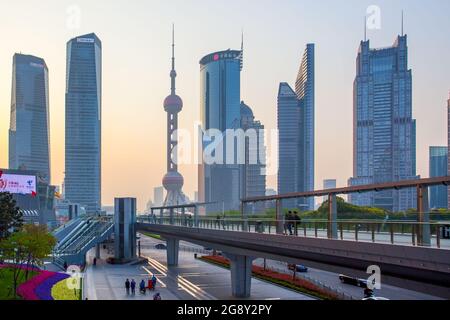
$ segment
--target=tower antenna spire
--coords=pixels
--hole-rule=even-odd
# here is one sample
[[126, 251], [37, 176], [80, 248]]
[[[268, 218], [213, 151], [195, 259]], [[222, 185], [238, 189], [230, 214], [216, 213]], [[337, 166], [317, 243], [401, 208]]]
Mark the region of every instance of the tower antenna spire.
[[244, 47], [244, 32], [242, 27], [241, 34], [241, 45], [240, 62], [240, 69], [242, 72], [243, 67], [243, 63]]
[[401, 23], [401, 35], [404, 36], [404, 10], [402, 10]]
[[367, 17], [365, 14], [364, 19], [364, 42], [368, 41], [367, 40]]
[[176, 76], [175, 65], [175, 28], [173, 23], [172, 25], [172, 68], [170, 76], [171, 78], [171, 94], [174, 95], [175, 93], [175, 80]]

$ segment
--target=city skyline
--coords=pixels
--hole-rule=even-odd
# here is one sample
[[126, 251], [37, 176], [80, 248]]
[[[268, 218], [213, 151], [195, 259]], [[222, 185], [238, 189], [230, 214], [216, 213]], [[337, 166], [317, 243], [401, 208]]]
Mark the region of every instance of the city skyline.
[[[95, 31], [109, 49], [103, 71], [112, 78], [107, 80], [103, 96], [107, 106], [104, 136], [105, 142], [103, 179], [105, 204], [110, 204], [115, 194], [137, 194], [139, 209], [144, 207], [153, 187], [159, 185], [164, 171], [164, 157], [155, 157], [150, 150], [164, 148], [164, 141], [159, 141], [157, 133], [164, 129], [161, 124], [152, 121], [146, 110], [151, 110], [155, 119], [163, 119], [162, 112], [156, 110], [165, 94], [167, 72], [164, 68], [167, 55], [166, 45], [171, 21], [188, 25], [182, 17], [165, 14], [163, 19], [158, 20], [164, 27], [159, 26], [154, 32], [159, 32], [151, 48], [156, 49], [158, 58], [153, 58], [148, 47], [141, 47], [120, 37], [132, 30], [125, 28], [117, 34], [121, 44], [127, 43], [138, 59], [150, 56], [154, 63], [163, 65], [161, 70], [145, 60], [140, 68], [123, 63], [129, 50], [113, 47], [113, 38], [104, 31], [111, 27], [111, 20], [106, 27], [92, 21], [85, 2], [79, 1], [84, 17], [79, 30], [65, 30], [68, 3], [54, 6], [61, 17], [52, 21], [61, 25], [62, 32], [49, 33], [38, 40], [23, 36], [19, 42], [8, 35], [0, 55], [0, 108], [2, 117], [0, 123], [0, 167], [6, 167], [8, 154], [7, 134], [9, 114], [11, 56], [18, 51], [40, 56], [46, 60], [50, 70], [50, 103], [52, 151], [52, 184], [61, 185], [64, 169], [64, 120], [63, 101], [65, 68], [61, 67], [65, 42], [71, 37]], [[360, 1], [352, 11], [350, 3], [347, 7], [352, 32], [342, 33], [340, 41], [310, 34], [299, 36], [294, 45], [285, 44], [281, 34], [275, 35], [279, 28], [272, 26], [263, 42], [257, 31], [265, 15], [257, 9], [256, 18], [246, 23], [240, 13], [238, 19], [246, 34], [246, 70], [242, 75], [242, 99], [249, 102], [255, 113], [268, 129], [275, 127], [276, 92], [279, 81], [293, 82], [300, 52], [305, 43], [311, 41], [317, 44], [317, 95], [316, 109], [318, 113], [316, 121], [316, 182], [327, 176], [335, 175], [340, 186], [346, 185], [346, 180], [351, 174], [351, 108], [351, 85], [354, 74], [354, 52], [363, 35], [361, 21], [369, 2]], [[448, 73], [449, 65], [445, 58], [449, 43], [432, 43], [442, 32], [443, 40], [448, 20], [435, 18], [450, 5], [443, 1], [434, 8], [425, 8], [417, 2], [401, 2], [388, 9], [385, 2], [380, 1], [383, 20], [382, 30], [369, 30], [367, 34], [376, 47], [390, 43], [400, 31], [400, 13], [402, 6], [406, 12], [406, 30], [410, 43], [410, 65], [414, 72], [413, 107], [414, 116], [418, 121], [418, 175], [427, 176], [428, 166], [428, 146], [446, 144], [446, 121], [444, 105], [449, 87]], [[241, 25], [225, 33], [226, 23], [219, 19], [222, 38], [216, 40], [210, 32], [201, 34], [209, 41], [195, 40], [198, 36], [187, 32], [204, 32], [196, 23], [181, 34], [184, 44], [190, 44], [180, 55], [179, 67], [183, 74], [181, 81], [182, 95], [189, 106], [188, 116], [180, 122], [180, 127], [190, 129], [193, 122], [198, 119], [198, 59], [209, 51], [238, 45]], [[118, 81], [118, 76], [128, 76], [142, 79], [129, 91], [121, 96], [114, 94], [121, 85], [130, 90], [127, 84]], [[185, 175], [189, 196], [196, 191], [196, 179], [189, 167], [184, 166], [179, 170]], [[282, 11], [274, 11], [278, 14], [304, 7], [317, 16], [318, 12], [313, 4], [292, 3]], [[264, 61], [278, 56], [282, 61], [263, 71], [267, 79], [258, 80]], [[337, 8], [333, 14], [322, 14], [331, 26], [342, 18]], [[420, 11], [425, 12], [429, 20], [431, 15], [436, 23], [417, 23]], [[319, 25], [326, 36], [328, 28], [309, 19], [304, 22], [312, 28]], [[36, 21], [31, 20], [16, 30], [18, 37]], [[277, 45], [279, 49], [264, 52], [262, 43]], [[36, 26], [37, 30], [53, 29], [53, 22]], [[12, 30], [15, 23], [5, 16], [1, 21]], [[268, 178], [268, 187], [276, 188], [276, 175]], [[20, 3], [0, 12], [23, 9], [24, 4]], [[336, 45], [337, 57], [332, 57], [328, 48]], [[421, 67], [424, 56], [435, 62]], [[138, 26], [150, 12], [138, 15]], [[127, 155], [120, 155], [119, 150], [125, 146], [129, 147]], [[136, 14], [140, 4], [134, 4], [129, 10]], [[242, 4], [242, 15], [249, 10], [249, 4]], [[434, 46], [430, 52], [423, 48], [427, 42]], [[122, 108], [130, 112], [130, 116], [120, 121], [124, 114]], [[96, 4], [91, 11], [98, 12], [100, 4]], [[334, 148], [336, 135], [338, 131], [338, 148]], [[136, 113], [143, 113], [142, 119], [136, 119]], [[134, 129], [129, 127], [130, 119], [135, 123]], [[129, 159], [133, 159], [134, 168], [130, 168]], [[152, 88], [148, 95], [145, 88]], [[339, 157], [333, 156], [338, 149]], [[292, 21], [292, 17], [288, 15], [287, 21]], [[123, 182], [123, 176], [130, 177]], [[431, 88], [425, 86], [431, 82]]]

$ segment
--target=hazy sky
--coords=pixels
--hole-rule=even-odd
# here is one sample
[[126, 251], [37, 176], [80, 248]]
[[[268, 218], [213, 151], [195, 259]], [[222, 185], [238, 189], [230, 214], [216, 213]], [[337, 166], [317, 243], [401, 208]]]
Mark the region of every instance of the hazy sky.
[[[446, 103], [450, 86], [450, 18], [450, 0], [406, 0], [402, 1], [328, 0], [317, 1], [287, 0], [189, 0], [94, 0], [41, 0], [0, 0], [0, 27], [2, 31], [0, 49], [0, 168], [8, 165], [8, 136], [11, 90], [12, 56], [16, 52], [36, 55], [45, 59], [49, 68], [50, 96], [52, 183], [60, 186], [64, 175], [64, 109], [66, 41], [75, 36], [95, 32], [103, 42], [103, 159], [102, 168], [103, 204], [112, 204], [115, 196], [136, 196], [141, 210], [152, 195], [154, 187], [160, 185], [165, 169], [165, 142], [166, 119], [162, 104], [169, 91], [171, 24], [176, 24], [177, 91], [184, 101], [184, 108], [180, 116], [180, 127], [192, 130], [193, 123], [199, 119], [199, 59], [209, 52], [230, 48], [239, 49], [241, 29], [245, 32], [245, 58], [242, 79], [241, 96], [268, 129], [276, 128], [276, 101], [279, 82], [284, 81], [294, 84], [302, 53], [308, 41], [316, 43], [316, 188], [321, 188], [323, 178], [336, 178], [343, 187], [352, 173], [352, 86], [355, 74], [355, 60], [359, 43], [363, 36], [363, 21], [368, 5], [378, 5], [381, 10], [381, 29], [367, 32], [373, 47], [389, 47], [400, 32], [401, 9], [405, 9], [405, 30], [409, 37], [409, 64], [413, 71], [413, 110], [417, 123], [417, 146], [418, 174], [428, 177], [428, 149], [430, 145], [446, 145]], [[185, 192], [192, 198], [197, 186], [196, 167], [183, 166], [179, 169], [185, 178]], [[268, 187], [276, 188], [276, 175], [268, 178]], [[79, 26], [75, 15], [79, 10]]]

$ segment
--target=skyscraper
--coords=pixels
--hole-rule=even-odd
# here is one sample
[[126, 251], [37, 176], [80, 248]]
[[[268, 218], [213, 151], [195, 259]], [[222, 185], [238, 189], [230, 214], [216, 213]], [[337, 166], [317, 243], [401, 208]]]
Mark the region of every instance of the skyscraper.
[[101, 127], [102, 105], [102, 45], [100, 39], [92, 33], [71, 39], [67, 44], [66, 91], [65, 168], [65, 198], [70, 201], [86, 207], [87, 214], [97, 212], [101, 209]]
[[[315, 156], [315, 65], [314, 57], [315, 48], [314, 44], [307, 44], [306, 48], [303, 55], [296, 81], [295, 91], [286, 83], [281, 83], [279, 87], [278, 98], [278, 119], [279, 141], [279, 162], [278, 185], [278, 194], [294, 192], [314, 191], [314, 178], [315, 170], [314, 166]], [[287, 200], [283, 202], [284, 206], [291, 208], [299, 208], [303, 210], [314, 210], [314, 198], [309, 199]]]
[[[398, 36], [393, 46], [381, 49], [371, 49], [368, 41], [361, 42], [356, 62], [356, 77], [354, 83], [354, 117], [353, 150], [354, 154], [353, 165], [353, 177], [349, 181], [349, 185], [358, 185], [416, 179], [416, 122], [412, 117], [412, 73], [408, 66], [408, 58], [407, 35]], [[354, 194], [350, 196], [350, 201], [355, 204], [379, 207], [391, 211], [402, 211], [416, 207], [416, 195], [415, 190], [410, 189], [398, 190], [361, 194]]]
[[13, 58], [12, 88], [9, 139], [9, 169], [23, 169], [37, 171], [43, 180], [48, 184], [50, 183], [50, 151], [49, 120], [48, 69], [44, 60], [35, 56], [19, 54], [15, 54]]
[[[448, 103], [447, 107], [448, 117], [448, 156], [449, 154], [448, 161], [448, 170], [447, 174], [450, 175], [450, 92], [449, 94], [449, 98], [447, 102]], [[450, 188], [448, 188], [448, 209], [450, 209]]]
[[242, 101], [240, 109], [241, 115], [241, 128], [247, 133], [245, 144], [245, 163], [242, 167], [241, 177], [242, 185], [242, 191], [241, 198], [258, 197], [265, 196], [266, 189], [265, 158], [266, 155], [264, 141], [264, 125], [262, 125], [260, 121], [255, 120], [253, 112], [249, 106]]
[[[313, 191], [315, 186], [315, 108], [315, 44], [307, 44], [306, 48], [303, 55], [295, 85], [295, 89], [300, 106], [300, 136], [299, 163], [299, 184], [300, 191]], [[314, 198], [300, 199], [300, 202], [306, 210], [314, 210]]]
[[[242, 67], [242, 50], [227, 50], [209, 54], [202, 58], [200, 62], [201, 95], [200, 99], [202, 130], [218, 129], [225, 136], [226, 129], [240, 129], [240, 74]], [[216, 204], [210, 206], [208, 210], [225, 210], [238, 209], [240, 205], [240, 165], [233, 161], [234, 164], [226, 164], [225, 155], [222, 163], [207, 164], [203, 163], [199, 165], [199, 201], [212, 202]], [[210, 142], [204, 134], [202, 147], [204, 152]], [[226, 141], [224, 136], [224, 146]]]
[[159, 207], [163, 205], [164, 201], [164, 189], [161, 185], [161, 187], [155, 187], [153, 191], [153, 201], [154, 206]]
[[175, 46], [174, 41], [174, 29], [172, 35], [172, 68], [170, 73], [171, 83], [171, 94], [164, 100], [164, 108], [167, 114], [167, 172], [163, 179], [163, 186], [167, 191], [166, 198], [164, 202], [164, 206], [172, 206], [185, 204], [188, 201], [182, 191], [182, 189], [184, 182], [183, 176], [178, 171], [178, 167], [176, 149], [178, 142], [177, 132], [178, 128], [178, 113], [182, 110], [183, 104], [182, 100], [176, 93], [176, 78], [177, 74], [175, 70], [175, 61], [174, 50]]
[[[441, 147], [431, 146], [429, 153], [429, 174], [430, 178], [437, 177], [442, 177], [447, 175], [448, 165], [448, 146]], [[430, 187], [429, 200], [429, 208], [439, 208], [437, 209], [447, 208], [448, 200], [447, 187], [443, 186], [434, 186]]]
[[[337, 183], [336, 179], [326, 179], [324, 180], [323, 181], [323, 188], [324, 190], [331, 189], [335, 189], [337, 184]], [[323, 197], [323, 202], [327, 201], [328, 199], [328, 197], [326, 196]]]

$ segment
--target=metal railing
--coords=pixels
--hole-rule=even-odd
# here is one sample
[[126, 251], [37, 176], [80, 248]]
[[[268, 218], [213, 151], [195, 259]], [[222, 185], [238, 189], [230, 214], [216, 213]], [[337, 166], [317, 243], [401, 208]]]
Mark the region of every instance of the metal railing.
[[[429, 235], [429, 246], [437, 248], [450, 249], [450, 222], [436, 222], [422, 223], [414, 221], [356, 220], [339, 220], [335, 223], [335, 233], [333, 239], [340, 240], [417, 246], [419, 236], [424, 233]], [[147, 216], [140, 216], [137, 220], [138, 222], [156, 225], [169, 225], [193, 228], [256, 233], [276, 234], [288, 236], [329, 239], [328, 229], [329, 225], [329, 220], [293, 220], [255, 219], [250, 218], [246, 219], [202, 217], [196, 219], [185, 217], [177, 217], [161, 216], [157, 217]]]

